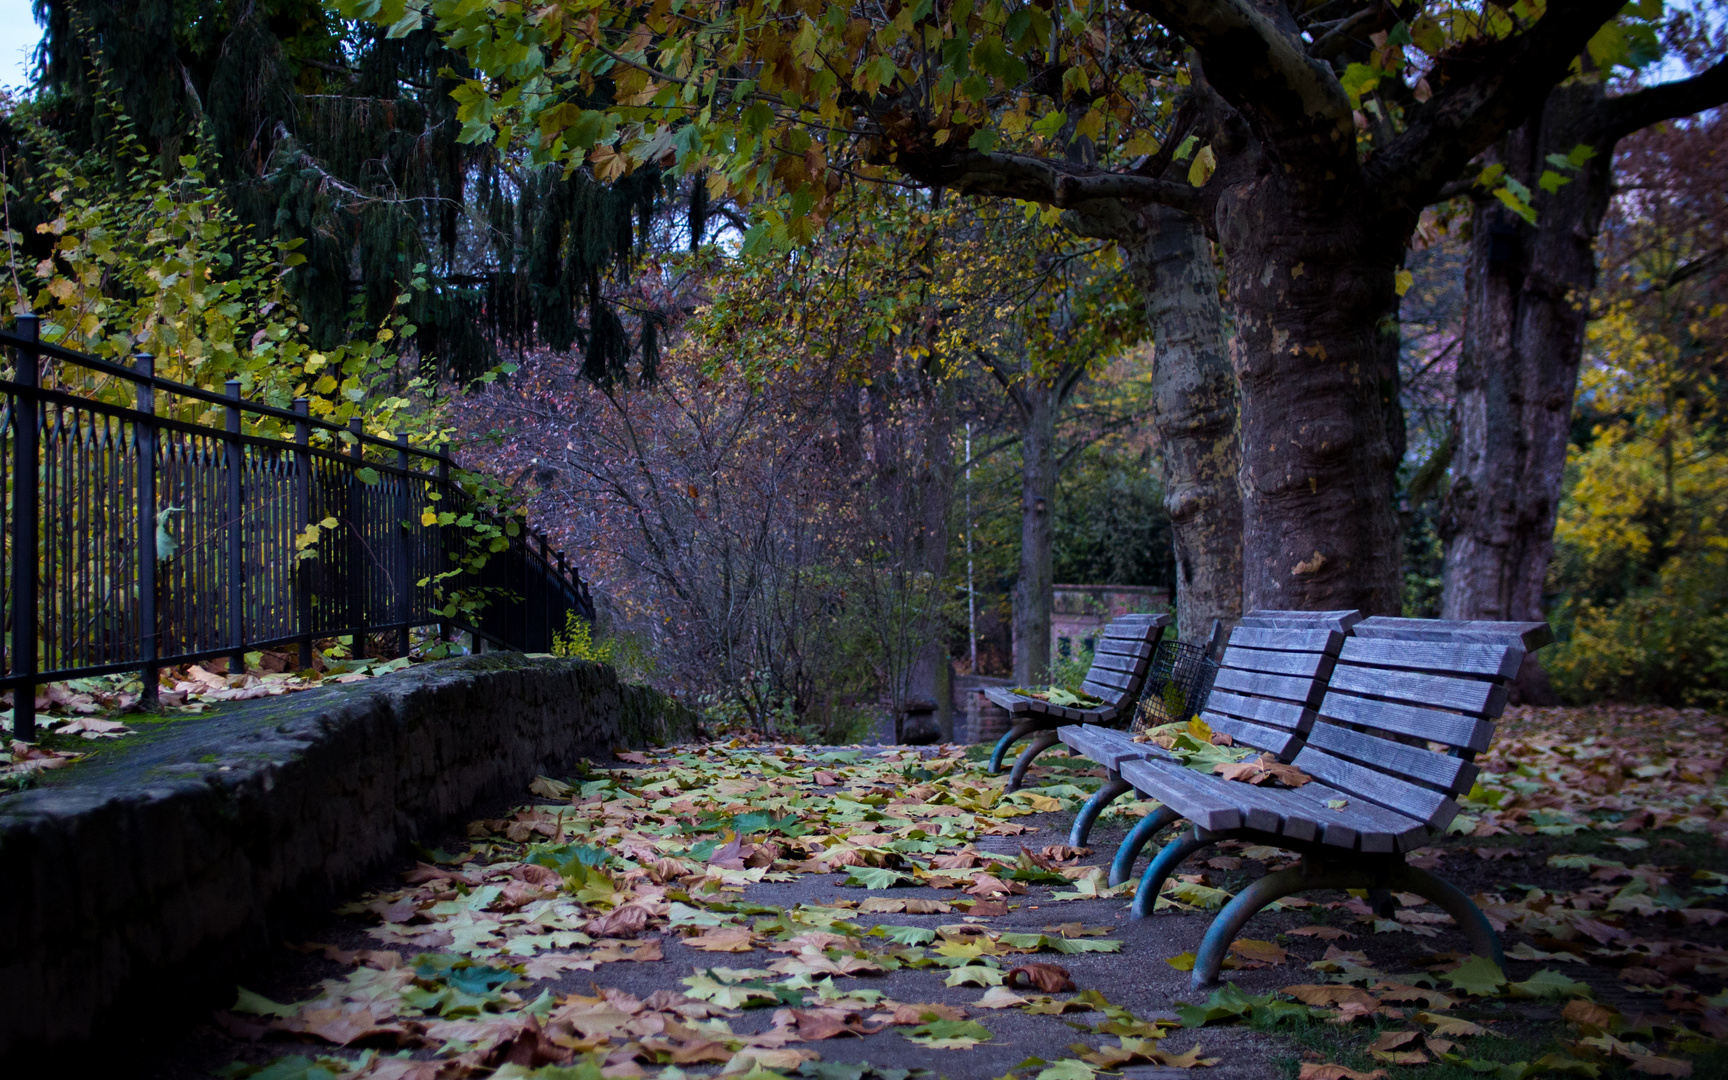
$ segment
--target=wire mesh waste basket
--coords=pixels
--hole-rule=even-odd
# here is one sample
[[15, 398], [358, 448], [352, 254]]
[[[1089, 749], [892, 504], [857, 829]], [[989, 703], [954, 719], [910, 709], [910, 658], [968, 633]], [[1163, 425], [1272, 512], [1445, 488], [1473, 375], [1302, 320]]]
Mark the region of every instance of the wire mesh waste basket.
[[1211, 691], [1219, 666], [1207, 654], [1204, 647], [1167, 639], [1158, 645], [1152, 660], [1143, 692], [1135, 710], [1133, 730], [1139, 731], [1173, 722], [1185, 722], [1199, 713]]

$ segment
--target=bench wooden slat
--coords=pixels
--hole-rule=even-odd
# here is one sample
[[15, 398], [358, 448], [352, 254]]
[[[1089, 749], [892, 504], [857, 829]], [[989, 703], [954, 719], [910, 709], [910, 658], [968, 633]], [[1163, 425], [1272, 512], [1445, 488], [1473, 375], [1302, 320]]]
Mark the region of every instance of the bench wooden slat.
[[1122, 672], [1134, 675], [1143, 675], [1149, 667], [1149, 657], [1129, 657], [1100, 653], [1095, 655], [1092, 666], [1094, 670], [1101, 669]]
[[[1312, 782], [1295, 789], [1276, 789], [1277, 795], [1305, 814], [1317, 829], [1322, 842], [1330, 846], [1347, 847], [1370, 853], [1387, 853], [1419, 846], [1433, 834], [1425, 824], [1407, 815], [1380, 806], [1322, 782]], [[1342, 801], [1345, 805], [1338, 810], [1326, 805], [1330, 801]]]
[[1346, 694], [1328, 692], [1318, 711], [1321, 717], [1416, 737], [1478, 752], [1487, 750], [1495, 728], [1491, 721], [1444, 711], [1397, 703], [1376, 701]]
[[1468, 789], [1479, 771], [1477, 765], [1460, 758], [1394, 742], [1384, 738], [1327, 723], [1316, 724], [1308, 735], [1307, 744], [1384, 772], [1435, 788], [1455, 796]]
[[1103, 685], [1088, 679], [1082, 683], [1082, 690], [1086, 693], [1099, 698], [1114, 706], [1122, 704], [1127, 695], [1122, 689]]
[[1335, 757], [1317, 748], [1310, 741], [1297, 755], [1293, 762], [1297, 768], [1330, 786], [1413, 818], [1436, 830], [1443, 829], [1457, 812], [1457, 804], [1448, 795], [1410, 783], [1397, 777]]
[[1106, 655], [1149, 658], [1156, 647], [1143, 641], [1133, 641], [1113, 639], [1099, 639], [1095, 646], [1095, 655]]
[[1058, 731], [1058, 736], [1065, 745], [1111, 771], [1118, 771], [1123, 761], [1146, 759], [1168, 759], [1172, 755], [1154, 744], [1134, 742], [1128, 734], [1120, 730], [1091, 724], [1062, 726]]
[[1087, 681], [1107, 686], [1113, 686], [1125, 691], [1136, 689], [1143, 680], [1139, 676], [1127, 673], [1104, 670], [1095, 667], [1087, 674]]
[[1270, 753], [1282, 760], [1288, 760], [1288, 756], [1302, 743], [1301, 735], [1281, 729], [1250, 723], [1212, 712], [1204, 712], [1202, 717], [1212, 729], [1230, 735], [1234, 742]]
[[1353, 610], [1343, 611], [1309, 612], [1255, 610], [1248, 613], [1239, 620], [1238, 625], [1258, 629], [1314, 630], [1319, 629], [1329, 629], [1344, 632], [1349, 631], [1363, 619], [1361, 612]]
[[1316, 713], [1312, 710], [1296, 703], [1266, 698], [1248, 697], [1216, 688], [1206, 701], [1206, 709], [1251, 722], [1282, 728], [1297, 734], [1305, 733], [1314, 721]]
[[1150, 624], [1140, 625], [1128, 625], [1108, 624], [1098, 632], [1098, 639], [1137, 642], [1156, 642], [1162, 634], [1162, 626]]
[[1458, 642], [1413, 641], [1391, 638], [1371, 638], [1351, 637], [1342, 646], [1339, 661], [1355, 664], [1418, 670], [1431, 673], [1474, 676], [1508, 680], [1516, 678], [1525, 653], [1519, 645]]
[[1043, 704], [1027, 697], [1014, 694], [1004, 688], [985, 688], [985, 695], [990, 701], [1003, 708], [1012, 714], [1030, 712], [1034, 704]]
[[1238, 626], [1230, 635], [1228, 645], [1296, 652], [1312, 652], [1336, 655], [1346, 639], [1342, 632], [1331, 629], [1297, 630], [1293, 629], [1264, 629], [1253, 627]]
[[1334, 658], [1323, 653], [1291, 652], [1269, 649], [1251, 649], [1232, 645], [1226, 649], [1220, 667], [1249, 671], [1288, 675], [1309, 678], [1325, 678], [1333, 670]]
[[1246, 694], [1252, 694], [1292, 701], [1308, 706], [1317, 705], [1324, 693], [1325, 685], [1313, 679], [1243, 671], [1221, 667], [1214, 681], [1215, 688]]
[[1241, 812], [1219, 793], [1206, 790], [1174, 774], [1192, 771], [1171, 763], [1147, 760], [1124, 761], [1118, 769], [1123, 778], [1144, 794], [1165, 803], [1199, 827], [1216, 832], [1237, 828], [1242, 820]]
[[1505, 706], [1508, 690], [1504, 684], [1493, 682], [1341, 664], [1334, 670], [1329, 682], [1329, 690], [1410, 703], [1423, 707], [1445, 709], [1485, 718], [1498, 716]]
[[1363, 621], [1354, 628], [1354, 636], [1418, 641], [1501, 643], [1516, 641], [1527, 652], [1532, 652], [1554, 641], [1552, 629], [1546, 622], [1502, 622], [1414, 619], [1382, 616], [1376, 616]]

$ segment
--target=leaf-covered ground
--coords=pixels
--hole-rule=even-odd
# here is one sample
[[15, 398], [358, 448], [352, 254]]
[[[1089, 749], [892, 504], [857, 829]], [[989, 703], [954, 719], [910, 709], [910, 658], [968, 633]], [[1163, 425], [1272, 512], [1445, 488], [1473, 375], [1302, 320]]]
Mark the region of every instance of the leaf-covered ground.
[[1464, 941], [1440, 911], [1404, 895], [1395, 919], [1378, 919], [1358, 897], [1316, 892], [1255, 919], [1232, 959], [1231, 986], [1205, 999], [1188, 993], [1184, 962], [1219, 902], [1289, 856], [1273, 848], [1230, 844], [1188, 864], [1149, 920], [1127, 918], [1131, 887], [1109, 891], [1102, 870], [1125, 827], [1154, 804], [1119, 802], [1085, 852], [1063, 845], [1073, 811], [1101, 777], [1091, 762], [1048, 754], [1032, 789], [1008, 796], [971, 751], [713, 745], [631, 754], [578, 776], [537, 780], [520, 805], [498, 808], [260, 968], [211, 1025], [185, 1035], [146, 1074], [301, 1080], [544, 1076], [558, 1078], [800, 1075], [821, 1080], [906, 1080], [914, 1069], [951, 1077], [1081, 1080], [1103, 1073], [1342, 1079], [1383, 1070], [1392, 1078], [1523, 1080], [1528, 1075], [1707, 1075], [1728, 1064], [1713, 1041], [1727, 1033], [1728, 925], [1728, 794], [1719, 782], [1728, 754], [1722, 721], [1699, 713], [1611, 708], [1514, 712], [1452, 832], [1416, 857], [1476, 895], [1507, 940], [1509, 971], [1460, 954]]

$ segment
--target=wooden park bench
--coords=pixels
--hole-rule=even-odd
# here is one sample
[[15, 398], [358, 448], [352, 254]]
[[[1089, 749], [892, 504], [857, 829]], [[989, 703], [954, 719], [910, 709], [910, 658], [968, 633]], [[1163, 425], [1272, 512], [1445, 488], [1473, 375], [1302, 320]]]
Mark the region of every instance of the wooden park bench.
[[1290, 762], [1314, 780], [1294, 789], [1261, 787], [1202, 774], [1171, 761], [1145, 759], [1121, 763], [1121, 778], [1194, 824], [1192, 830], [1159, 850], [1140, 882], [1133, 906], [1136, 918], [1150, 914], [1165, 880], [1189, 855], [1226, 838], [1290, 849], [1302, 856], [1300, 865], [1265, 875], [1234, 897], [1214, 919], [1197, 950], [1192, 985], [1201, 989], [1215, 982], [1229, 945], [1252, 915], [1283, 896], [1314, 889], [1365, 889], [1378, 912], [1390, 916], [1392, 890], [1414, 893], [1442, 907], [1464, 931], [1473, 952], [1504, 965], [1500, 941], [1483, 914], [1461, 889], [1405, 861], [1405, 854], [1444, 830], [1458, 811], [1456, 799], [1476, 777], [1475, 754], [1486, 749], [1525, 654], [1553, 640], [1546, 623], [1498, 623], [1372, 618], [1357, 623], [1342, 647], [1303, 743]]
[[1068, 707], [1017, 693], [1005, 687], [985, 690], [987, 698], [1008, 712], [1012, 726], [995, 746], [990, 762], [990, 772], [999, 772], [1007, 749], [1021, 739], [1032, 735], [1033, 741], [1023, 750], [1011, 771], [1007, 791], [1017, 791], [1035, 757], [1057, 742], [1056, 730], [1063, 725], [1077, 723], [1104, 726], [1123, 726], [1128, 722], [1140, 697], [1152, 657], [1165, 627], [1173, 620], [1169, 614], [1119, 615], [1101, 630], [1094, 647], [1094, 660], [1082, 685], [1083, 691], [1105, 703], [1095, 708]]
[[[1269, 753], [1286, 763], [1294, 756], [1310, 726], [1347, 630], [1363, 618], [1358, 611], [1310, 612], [1254, 611], [1243, 617], [1232, 632], [1206, 699], [1190, 705], [1214, 731], [1226, 733], [1238, 744]], [[1135, 742], [1127, 732], [1078, 723], [1060, 728], [1057, 735], [1068, 747], [1105, 767], [1109, 777], [1079, 812], [1068, 838], [1072, 847], [1084, 846], [1099, 815], [1112, 801], [1134, 788], [1120, 771], [1126, 762], [1153, 759], [1175, 761], [1171, 754], [1151, 742]], [[1138, 854], [1154, 836], [1183, 815], [1167, 803], [1140, 820], [1120, 844], [1110, 867], [1111, 886], [1127, 880]]]

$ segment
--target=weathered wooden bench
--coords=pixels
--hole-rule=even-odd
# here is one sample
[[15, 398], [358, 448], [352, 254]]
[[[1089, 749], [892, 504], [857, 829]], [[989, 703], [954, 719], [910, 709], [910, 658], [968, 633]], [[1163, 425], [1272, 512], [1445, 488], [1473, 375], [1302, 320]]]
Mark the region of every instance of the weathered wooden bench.
[[1063, 706], [1018, 694], [1007, 688], [986, 689], [986, 697], [1009, 713], [1012, 726], [995, 747], [989, 766], [992, 773], [999, 772], [1007, 750], [1022, 738], [1033, 735], [1033, 741], [1022, 751], [1012, 770], [1006, 790], [1018, 790], [1033, 759], [1058, 741], [1055, 730], [1064, 724], [1079, 723], [1104, 726], [1125, 725], [1138, 702], [1154, 651], [1165, 627], [1173, 620], [1169, 614], [1119, 615], [1101, 630], [1094, 647], [1094, 660], [1081, 689], [1104, 702], [1102, 707], [1087, 709]]
[[[1363, 618], [1358, 611], [1310, 612], [1254, 611], [1243, 617], [1231, 633], [1208, 697], [1196, 709], [1213, 730], [1228, 734], [1236, 743], [1269, 753], [1286, 762], [1294, 756], [1311, 724], [1346, 631]], [[1079, 813], [1069, 835], [1070, 846], [1084, 846], [1099, 815], [1112, 801], [1134, 788], [1120, 771], [1125, 762], [1149, 759], [1175, 760], [1155, 744], [1134, 741], [1128, 733], [1092, 725], [1068, 725], [1057, 730], [1060, 741], [1103, 766], [1109, 776]], [[1167, 803], [1140, 820], [1120, 844], [1110, 869], [1110, 883], [1116, 886], [1127, 879], [1140, 850], [1157, 834], [1182, 816]]]
[[1445, 880], [1406, 863], [1405, 854], [1445, 829], [1457, 812], [1456, 796], [1468, 789], [1478, 771], [1472, 757], [1487, 746], [1525, 654], [1553, 640], [1546, 623], [1494, 623], [1372, 618], [1357, 624], [1344, 642], [1309, 730], [1292, 763], [1314, 780], [1298, 788], [1268, 788], [1233, 782], [1151, 758], [1121, 764], [1122, 778], [1193, 823], [1193, 831], [1163, 847], [1147, 868], [1133, 902], [1136, 918], [1150, 914], [1165, 879], [1190, 855], [1223, 839], [1235, 838], [1287, 848], [1302, 855], [1300, 866], [1269, 873], [1240, 892], [1216, 916], [1197, 951], [1192, 984], [1199, 989], [1215, 982], [1230, 943], [1252, 915], [1283, 896], [1312, 889], [1366, 889], [1377, 911], [1390, 915], [1392, 889], [1414, 893], [1441, 906], [1463, 930], [1474, 953], [1505, 963], [1498, 936], [1468, 896]]

